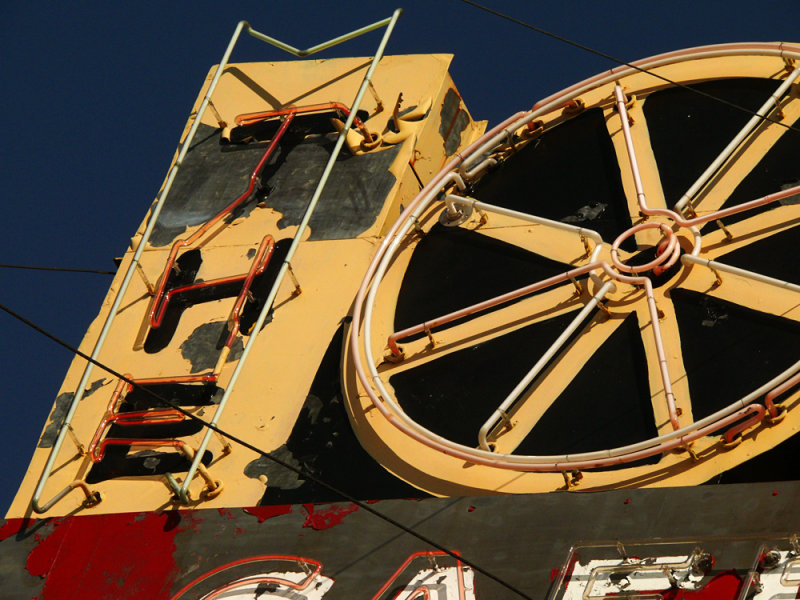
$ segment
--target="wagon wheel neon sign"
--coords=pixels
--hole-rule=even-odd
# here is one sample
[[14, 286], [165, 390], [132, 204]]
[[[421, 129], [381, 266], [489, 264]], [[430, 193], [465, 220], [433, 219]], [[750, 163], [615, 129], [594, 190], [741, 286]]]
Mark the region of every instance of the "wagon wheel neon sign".
[[[596, 77], [537, 104], [532, 111], [511, 116], [456, 156], [417, 196], [384, 239], [364, 281], [356, 301], [350, 343], [352, 366], [366, 395], [386, 420], [415, 440], [435, 450], [474, 464], [520, 471], [566, 471], [628, 464], [676, 449], [689, 449], [694, 441], [715, 434], [724, 445], [735, 445], [746, 431], [780, 422], [791, 403], [777, 404], [800, 383], [800, 355], [728, 404], [704, 416], [693, 415], [681, 353], [681, 340], [670, 292], [687, 288], [715, 301], [742, 284], [756, 293], [737, 297], [735, 303], [755, 312], [764, 309], [755, 298], [781, 295], [791, 303], [782, 316], [794, 328], [799, 320], [794, 307], [800, 306], [800, 284], [725, 263], [724, 255], [791, 229], [800, 217], [793, 201], [800, 192], [800, 181], [732, 206], [722, 206], [727, 196], [712, 193], [720, 172], [746, 152], [749, 144], [762, 133], [763, 116], [774, 119], [796, 111], [795, 89], [800, 69], [787, 69], [773, 94], [675, 205], [667, 209], [649, 201], [636, 156], [646, 149], [633, 133], [629, 108], [635, 99], [620, 84], [630, 72], [622, 68]], [[386, 354], [376, 352], [385, 324], [377, 334], [373, 320], [381, 285], [392, 264], [416, 234], [429, 235], [434, 212], [444, 224], [479, 232], [487, 217], [516, 225], [528, 225], [560, 232], [565, 243], [586, 251], [566, 271], [386, 334]], [[591, 229], [482, 201], [471, 194], [486, 172], [490, 172], [547, 129], [539, 119], [557, 109], [579, 110], [578, 95], [603, 86], [611, 92], [604, 115], [617, 120], [619, 161], [627, 163], [626, 175], [640, 219], [610, 239]], [[494, 328], [503, 329], [502, 321], [520, 317], [509, 305], [537, 293], [539, 307], [551, 300], [553, 305], [575, 309], [575, 316], [475, 432], [474, 442], [455, 441], [428, 429], [406, 413], [388, 381], [394, 376], [440, 360], [431, 349], [440, 335], [451, 341], [465, 318], [478, 320], [490, 313]], [[551, 377], [554, 363], [567, 363], [569, 355], [589, 357], [615, 332], [615, 327], [593, 327], [609, 317], [597, 314], [598, 308], [617, 316], [636, 313], [641, 327], [641, 342], [647, 351], [656, 435], [621, 446], [555, 455], [513, 453], [528, 431], [510, 433], [519, 425], [512, 417], [536, 399], [536, 388], [557, 387], [548, 391], [553, 398], [568, 385]], [[674, 53], [642, 61], [643, 68], [744, 50], [744, 44], [733, 47], [712, 47]], [[733, 235], [721, 222], [733, 216], [736, 221], [734, 243], [727, 246], [721, 237]], [[625, 243], [633, 238], [647, 240], [644, 251], [624, 251]], [[782, 52], [777, 46], [761, 44], [756, 53]], [[404, 352], [400, 344], [411, 339], [412, 356]], [[428, 349], [423, 346], [411, 336], [427, 336]], [[582, 335], [588, 325], [596, 330], [590, 340]], [[771, 208], [768, 218], [758, 212]], [[476, 226], [476, 210], [482, 219]], [[578, 291], [569, 299], [573, 285]]]

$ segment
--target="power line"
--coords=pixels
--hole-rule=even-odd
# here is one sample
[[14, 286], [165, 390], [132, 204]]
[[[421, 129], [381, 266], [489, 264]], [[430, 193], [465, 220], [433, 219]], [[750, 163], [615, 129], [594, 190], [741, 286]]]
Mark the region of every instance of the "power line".
[[690, 86], [673, 80], [618, 58], [614, 56], [567, 38], [477, 3], [472, 0], [459, 0], [464, 3], [506, 20], [587, 52], [601, 57], [620, 65], [625, 66], [663, 81], [670, 84], [687, 90], [753, 116], [758, 116], [763, 120], [780, 126], [800, 134], [800, 129], [764, 115], [757, 115], [757, 112]]
[[499, 577], [424, 535], [401, 523], [321, 479], [270, 454], [193, 414], [171, 401], [98, 361], [4, 305], [0, 302], [0, 309], [21, 322], [73, 353], [150, 396], [159, 402], [181, 413], [188, 418], [242, 446], [307, 479], [325, 488], [378, 518], [457, 560], [527, 600], [533, 600], [531, 597]]
[[55, 271], [60, 272], [92, 273], [97, 274], [115, 275], [117, 271], [111, 271], [87, 269], [51, 267], [28, 265], [4, 264], [0, 264], [0, 268], [20, 269], [31, 270]]

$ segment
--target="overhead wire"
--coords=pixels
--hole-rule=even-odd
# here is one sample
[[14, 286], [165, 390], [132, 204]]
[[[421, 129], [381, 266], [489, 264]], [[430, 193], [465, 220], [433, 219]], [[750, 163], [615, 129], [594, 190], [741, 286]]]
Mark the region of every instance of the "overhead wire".
[[511, 584], [470, 560], [396, 520], [346, 492], [341, 490], [309, 472], [288, 463], [188, 411], [182, 407], [158, 394], [151, 389], [138, 383], [88, 355], [23, 316], [4, 304], [0, 303], [0, 309], [19, 321], [61, 346], [153, 398], [164, 405], [179, 412], [190, 419], [234, 442], [295, 473], [303, 478], [311, 481], [378, 518], [468, 566], [526, 600], [533, 600], [532, 598]]
[[53, 267], [30, 265], [4, 264], [0, 263], [0, 268], [49, 271], [64, 272], [87, 273], [111, 275], [115, 275], [117, 271], [112, 271], [89, 269], [55, 267]]
[[[0, 302], [1, 310], [73, 353], [150, 396], [158, 402], [179, 412], [191, 420], [254, 452], [339, 496], [385, 522], [459, 561], [523, 598], [533, 600], [528, 595], [514, 586], [468, 559], [398, 521], [303, 469], [290, 464], [186, 410], [177, 404], [98, 361], [24, 317]], [[671, 85], [682, 88], [751, 115], [756, 115], [755, 111], [643, 68], [591, 47], [485, 6], [471, 0], [459, 0], [463, 3], [566, 44], [618, 64], [649, 75]], [[115, 271], [8, 264], [0, 263], [0, 268], [116, 275]], [[764, 115], [758, 115], [762, 119], [800, 134], [800, 129]]]
[[643, 68], [604, 52], [549, 31], [478, 3], [473, 0], [458, 0], [463, 3], [469, 5], [493, 15], [574, 47], [606, 59], [619, 65], [625, 66], [663, 81], [667, 83], [687, 90], [753, 116], [758, 116], [764, 121], [783, 127], [796, 133], [800, 133], [800, 129], [772, 118], [765, 115], [758, 115], [756, 111], [747, 108], [714, 95], [656, 73], [651, 70]]

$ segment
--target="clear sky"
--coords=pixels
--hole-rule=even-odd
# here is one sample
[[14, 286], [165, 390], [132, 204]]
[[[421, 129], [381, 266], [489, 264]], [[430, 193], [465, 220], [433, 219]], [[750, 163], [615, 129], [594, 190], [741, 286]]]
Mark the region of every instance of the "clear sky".
[[[399, 6], [405, 11], [388, 46], [387, 54], [454, 53], [451, 73], [473, 117], [494, 123], [577, 81], [616, 64], [481, 11], [458, 0], [408, 1], [401, 3], [308, 0], [304, 2], [39, 2], [0, 2], [0, 93], [5, 135], [2, 156], [4, 195], [0, 225], [0, 263], [113, 270], [113, 258], [122, 254], [162, 183], [191, 107], [211, 65], [218, 62], [238, 21], [246, 18], [256, 29], [299, 47], [307, 47], [388, 16]], [[800, 41], [796, 24], [800, 13], [799, 0], [600, 2], [548, 2], [483, 0], [490, 7], [627, 61], [683, 47], [735, 41]], [[72, 356], [66, 350], [0, 312], [0, 360], [5, 381], [0, 388], [0, 461], [0, 515], [4, 514], [22, 477]], [[112, 277], [105, 275], [58, 273], [0, 268], [0, 301], [73, 345], [79, 344], [88, 325], [98, 311]], [[245, 35], [231, 61], [288, 60], [290, 56]], [[382, 34], [377, 32], [323, 53], [317, 57], [360, 56], [372, 53]]]

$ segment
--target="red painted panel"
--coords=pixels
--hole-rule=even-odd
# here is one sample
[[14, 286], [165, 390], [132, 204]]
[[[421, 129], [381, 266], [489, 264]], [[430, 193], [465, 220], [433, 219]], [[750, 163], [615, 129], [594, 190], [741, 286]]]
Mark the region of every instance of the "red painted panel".
[[265, 520], [285, 514], [289, 514], [293, 511], [291, 505], [276, 505], [274, 506], [262, 506], [243, 508], [244, 512], [248, 513], [257, 517], [259, 523], [263, 523]]
[[[29, 554], [26, 566], [30, 574], [46, 578], [42, 595], [43, 600], [76, 597], [88, 597], [98, 599], [113, 599], [121, 597], [167, 598], [177, 571], [173, 558], [175, 534], [185, 529], [177, 526], [181, 517], [176, 513], [149, 513], [140, 515], [121, 514], [81, 517], [79, 529], [71, 530], [76, 518], [53, 519], [54, 530]], [[146, 575], [142, 573], [142, 564], [147, 564]], [[188, 525], [194, 524], [194, 519], [189, 519]]]
[[344, 517], [358, 509], [358, 505], [350, 503], [345, 505], [333, 505], [326, 509], [316, 508], [314, 504], [303, 504], [308, 514], [302, 527], [310, 527], [316, 530], [322, 530], [330, 528], [337, 525], [342, 521]]

